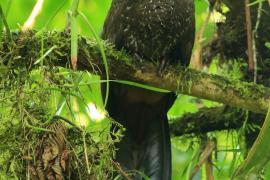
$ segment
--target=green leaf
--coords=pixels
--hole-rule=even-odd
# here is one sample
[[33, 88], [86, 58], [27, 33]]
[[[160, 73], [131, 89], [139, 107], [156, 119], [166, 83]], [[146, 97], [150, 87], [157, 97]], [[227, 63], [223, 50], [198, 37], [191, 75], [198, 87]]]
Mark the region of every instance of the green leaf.
[[269, 142], [270, 136], [270, 130], [269, 132], [270, 126], [270, 105], [267, 113], [264, 123], [260, 132], [255, 142], [249, 152], [247, 156], [247, 157], [242, 164], [238, 169], [235, 174], [236, 179], [237, 178], [243, 178], [247, 177], [253, 173], [253, 174], [258, 172], [259, 173], [265, 166], [269, 160], [270, 158], [270, 153], [269, 155], [270, 150], [270, 146]]
[[10, 30], [5, 16], [1, 5], [0, 3], [0, 21], [2, 21], [5, 26], [7, 35], [10, 41], [11, 39], [12, 41], [12, 36]]
[[119, 83], [133, 86], [145, 89], [154, 91], [163, 93], [167, 93], [170, 92], [170, 91], [163, 89], [155, 87], [148, 85], [146, 85], [130, 81], [120, 80], [110, 80], [111, 82], [115, 82]]
[[[105, 50], [103, 46], [99, 37], [95, 31], [92, 25], [88, 20], [86, 16], [80, 11], [79, 10], [79, 14], [83, 19], [86, 23], [90, 30], [94, 36], [97, 42], [102, 58], [103, 63], [104, 63], [106, 78], [106, 80], [109, 80], [109, 68], [107, 60], [105, 53]], [[104, 106], [105, 108], [108, 100], [109, 94], [109, 81], [107, 81], [106, 84], [105, 98], [104, 102]]]

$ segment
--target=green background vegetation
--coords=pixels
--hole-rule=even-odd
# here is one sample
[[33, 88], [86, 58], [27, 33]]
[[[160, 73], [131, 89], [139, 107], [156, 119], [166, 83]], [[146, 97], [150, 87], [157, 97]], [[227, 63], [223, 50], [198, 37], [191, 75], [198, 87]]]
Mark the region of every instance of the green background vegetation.
[[[239, 141], [241, 132], [233, 131], [229, 132], [216, 132], [208, 133], [208, 137], [210, 137], [218, 139], [218, 152], [214, 161], [214, 174], [217, 179], [228, 179], [237, 166], [243, 159]], [[182, 137], [176, 137], [172, 138], [173, 166], [173, 179], [178, 180], [183, 179], [187, 179], [192, 167], [196, 164], [196, 160], [203, 144], [202, 140], [196, 136], [186, 136]], [[33, 29], [39, 30], [43, 28], [50, 18], [57, 12], [56, 16], [49, 23], [46, 30], [54, 30], [61, 31], [65, 28], [67, 16], [67, 11], [71, 8], [72, 0], [45, 0], [44, 4], [40, 13], [36, 19]], [[6, 14], [7, 20], [9, 25], [12, 30], [18, 29], [22, 26], [29, 16], [37, 0], [1, 0], [1, 4]], [[80, 0], [79, 8], [87, 17], [97, 33], [100, 34], [102, 31], [102, 26], [111, 3], [111, 0]], [[209, 102], [186, 96], [180, 95], [174, 106], [170, 111], [169, 116], [171, 120], [184, 114], [190, 112], [197, 112], [200, 107], [209, 107], [218, 105], [217, 103]], [[91, 85], [91, 87], [81, 88], [81, 92], [86, 100], [89, 102], [94, 102], [97, 107], [102, 107], [102, 102], [99, 90], [99, 84]], [[196, 6], [196, 26], [197, 30], [200, 28], [206, 17], [208, 10], [208, 5], [206, 1], [202, 0], [195, 0]], [[82, 20], [82, 18], [78, 17], [79, 33], [86, 36], [91, 37], [93, 36], [86, 25]], [[96, 130], [107, 125], [106, 121], [93, 122], [88, 118], [88, 128], [92, 131]], [[211, 39], [214, 33], [215, 27], [214, 23], [210, 22], [208, 25], [204, 35], [206, 39], [206, 42]], [[98, 77], [87, 74], [82, 74], [82, 82], [88, 83], [92, 81], [99, 81]], [[83, 106], [83, 105], [78, 102], [78, 113], [80, 113], [82, 118], [87, 118], [87, 112]], [[219, 67], [214, 62], [209, 69], [210, 73], [225, 72], [226, 70], [221, 71]], [[239, 72], [239, 66], [236, 65], [236, 70], [230, 74], [226, 72], [226, 76], [239, 78], [241, 75]], [[203, 167], [194, 179], [205, 179], [205, 171]], [[58, 103], [61, 102], [61, 98], [59, 94], [56, 94], [51, 101], [57, 99]], [[41, 78], [34, 71], [31, 78]], [[98, 142], [99, 136], [95, 136]], [[64, 109], [62, 114], [66, 113]]]

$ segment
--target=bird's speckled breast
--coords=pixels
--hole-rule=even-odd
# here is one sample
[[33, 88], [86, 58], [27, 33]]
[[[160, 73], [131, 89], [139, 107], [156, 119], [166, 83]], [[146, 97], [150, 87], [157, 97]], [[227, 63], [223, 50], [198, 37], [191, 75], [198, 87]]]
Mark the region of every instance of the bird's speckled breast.
[[[176, 60], [185, 58], [180, 56], [182, 53], [182, 43], [183, 37], [194, 34], [194, 28], [189, 25], [196, 20], [194, 20], [194, 16], [190, 16], [194, 11], [194, 6], [192, 0], [161, 0], [157, 1], [151, 0], [139, 0], [131, 2], [128, 0], [122, 3], [116, 0], [112, 5], [119, 9], [108, 16], [106, 23], [112, 23], [114, 26], [105, 26], [103, 37], [113, 43], [119, 48], [124, 48], [133, 54], [135, 53], [143, 58], [151, 60], [159, 60], [162, 58]], [[184, 10], [180, 9], [184, 7], [186, 8]], [[111, 27], [110, 29], [106, 29], [106, 27]]]

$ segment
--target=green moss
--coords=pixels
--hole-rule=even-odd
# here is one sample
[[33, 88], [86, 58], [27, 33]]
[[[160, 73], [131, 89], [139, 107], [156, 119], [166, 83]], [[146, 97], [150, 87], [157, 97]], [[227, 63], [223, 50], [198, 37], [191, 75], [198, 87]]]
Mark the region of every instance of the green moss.
[[[1, 143], [0, 147], [0, 175], [3, 171], [9, 178], [16, 177], [22, 177], [27, 173], [26, 164], [35, 165], [36, 161], [39, 158], [37, 154], [40, 141], [49, 136], [50, 131], [49, 127], [55, 123], [55, 121], [63, 123], [60, 119], [56, 120], [54, 117], [56, 110], [53, 104], [58, 97], [58, 101], [65, 99], [78, 98], [82, 99], [77, 80], [81, 78], [82, 72], [76, 72], [61, 68], [56, 65], [70, 67], [70, 37], [68, 34], [56, 32], [38, 32], [30, 31], [28, 32], [13, 32], [13, 41], [7, 41], [6, 38], [2, 38], [0, 49], [0, 139]], [[114, 142], [119, 140], [119, 131], [115, 140], [111, 139], [110, 132], [106, 124], [107, 131], [103, 130], [98, 141], [94, 141], [92, 131], [86, 131], [87, 153], [91, 166], [91, 178], [98, 177], [102, 179], [108, 179], [114, 170], [112, 163], [112, 158], [114, 155]], [[72, 159], [74, 173], [80, 174], [81, 178], [88, 177], [87, 166], [84, 155], [85, 147], [82, 136], [82, 132], [78, 131], [78, 127], [71, 125], [67, 125], [68, 129], [67, 139], [67, 143], [75, 154], [77, 158]], [[86, 58], [89, 63], [87, 66], [93, 66], [93, 72], [99, 73], [97, 67], [92, 60], [100, 56], [100, 52], [94, 40], [89, 40], [79, 37], [79, 54], [80, 58]], [[108, 56], [119, 57], [126, 61], [128, 57], [122, 52], [114, 53], [110, 45], [107, 51]], [[24, 159], [25, 156], [29, 157], [29, 160]], [[12, 165], [8, 164], [12, 158]], [[113, 121], [109, 121], [109, 126]]]

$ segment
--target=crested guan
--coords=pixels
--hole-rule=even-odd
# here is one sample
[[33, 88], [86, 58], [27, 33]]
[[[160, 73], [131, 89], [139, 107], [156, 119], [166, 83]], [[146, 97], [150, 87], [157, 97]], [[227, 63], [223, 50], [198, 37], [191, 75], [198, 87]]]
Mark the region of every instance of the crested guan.
[[[158, 62], [158, 64], [175, 64], [180, 62], [183, 66], [189, 65], [194, 40], [195, 28], [194, 5], [193, 0], [112, 0], [112, 4], [104, 25], [102, 38], [114, 44], [117, 49], [124, 49], [130, 54], [140, 58]], [[160, 93], [127, 85], [114, 83], [110, 83], [110, 91], [107, 109], [111, 117], [122, 124], [126, 129], [124, 136], [121, 142], [117, 144], [116, 160], [125, 171], [136, 170], [136, 175], [132, 175], [132, 179], [142, 179], [141, 174], [148, 176], [152, 180], [167, 180], [171, 179], [171, 149], [169, 129], [168, 125], [167, 112], [174, 102], [177, 96], [173, 93]]]

